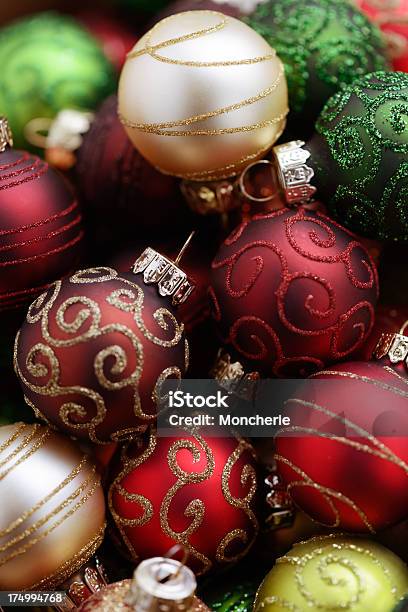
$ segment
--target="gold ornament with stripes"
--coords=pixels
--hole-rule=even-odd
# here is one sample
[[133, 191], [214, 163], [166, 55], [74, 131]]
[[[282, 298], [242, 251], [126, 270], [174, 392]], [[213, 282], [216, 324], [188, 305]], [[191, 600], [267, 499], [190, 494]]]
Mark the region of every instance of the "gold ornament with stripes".
[[102, 542], [105, 525], [105, 504], [99, 477], [91, 460], [69, 439], [44, 426], [19, 423], [0, 427], [0, 590], [53, 589], [78, 570], [91, 557]]
[[162, 172], [186, 179], [200, 181], [221, 179], [236, 175], [250, 163], [264, 155], [272, 146], [284, 130], [288, 109], [287, 88], [283, 66], [274, 49], [254, 30], [239, 20], [213, 11], [188, 11], [163, 19], [141, 38], [129, 54], [121, 75], [119, 87], [119, 116], [132, 142], [144, 157]]

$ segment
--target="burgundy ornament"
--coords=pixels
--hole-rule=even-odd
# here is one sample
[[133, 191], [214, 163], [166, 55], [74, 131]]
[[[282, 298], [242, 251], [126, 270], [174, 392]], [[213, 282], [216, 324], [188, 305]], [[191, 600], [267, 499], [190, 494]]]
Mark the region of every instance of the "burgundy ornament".
[[295, 503], [314, 520], [327, 526], [360, 533], [367, 532], [374, 533], [408, 517], [408, 391], [406, 375], [402, 376], [386, 364], [373, 362], [350, 362], [335, 365], [312, 376], [313, 381], [320, 382], [319, 386], [308, 382], [285, 404], [285, 415], [290, 417], [291, 425], [280, 432], [275, 441], [276, 458], [279, 473]]
[[76, 272], [63, 282], [59, 281], [30, 305], [25, 322], [16, 337], [14, 365], [28, 403], [37, 415], [66, 433], [98, 443], [127, 439], [144, 430], [156, 418], [161, 384], [166, 378], [182, 378], [187, 367], [188, 353], [183, 324], [178, 319], [170, 298], [161, 297], [160, 292], [164, 285], [157, 287], [152, 273], [148, 280], [137, 271], [120, 275], [111, 268], [92, 268]]
[[[18, 151], [6, 146], [0, 154], [0, 310], [18, 307], [31, 300], [57, 278], [66, 274], [76, 266], [79, 258], [79, 248], [83, 233], [81, 226], [81, 214], [76, 200], [66, 181], [43, 160], [24, 151]], [[6, 120], [0, 119], [0, 131], [6, 124]]]
[[105, 246], [114, 241], [122, 243], [127, 238], [135, 239], [144, 237], [146, 231], [158, 233], [169, 230], [169, 226], [179, 228], [181, 233], [190, 219], [190, 213], [182, 197], [177, 179], [160, 173], [139, 154], [128, 138], [117, 116], [117, 96], [111, 96], [105, 101], [95, 119], [90, 131], [85, 135], [83, 143], [79, 151], [76, 169], [78, 189], [84, 203], [84, 209], [87, 215], [90, 236]]
[[306, 376], [330, 363], [348, 357], [361, 346], [372, 329], [378, 290], [377, 271], [367, 251], [350, 232], [320, 213], [301, 209], [297, 211], [285, 209], [244, 222], [225, 240], [212, 264], [212, 277], [209, 293], [213, 314], [224, 343], [246, 368], [260, 372], [264, 376]]

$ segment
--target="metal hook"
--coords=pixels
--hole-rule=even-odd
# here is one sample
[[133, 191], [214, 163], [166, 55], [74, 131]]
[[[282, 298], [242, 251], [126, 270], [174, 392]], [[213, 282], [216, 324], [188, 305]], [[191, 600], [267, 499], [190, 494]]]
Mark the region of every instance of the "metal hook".
[[186, 241], [179, 252], [174, 262], [177, 266], [178, 265], [189, 245], [195, 234], [195, 230], [193, 230], [188, 237]]
[[267, 165], [271, 166], [271, 176], [273, 177], [272, 171], [274, 167], [273, 163], [271, 161], [264, 159], [252, 163], [245, 168], [241, 174], [238, 182], [240, 190], [244, 197], [251, 201], [258, 203], [265, 203], [273, 200], [278, 191], [275, 187], [274, 191], [268, 197], [258, 198], [250, 194], [247, 190], [245, 186], [245, 179], [248, 172], [253, 168], [258, 165]]
[[405, 335], [405, 333], [404, 333], [408, 326], [408, 318], [403, 324], [401, 327], [400, 332], [399, 332], [401, 335]]

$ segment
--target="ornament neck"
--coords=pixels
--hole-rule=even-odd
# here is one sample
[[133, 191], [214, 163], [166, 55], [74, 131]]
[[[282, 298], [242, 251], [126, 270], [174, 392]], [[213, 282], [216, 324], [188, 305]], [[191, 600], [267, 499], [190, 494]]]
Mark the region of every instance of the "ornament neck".
[[408, 319], [402, 326], [398, 333], [383, 333], [378, 342], [373, 355], [375, 359], [381, 359], [387, 356], [392, 364], [398, 364], [405, 361], [408, 367], [408, 337], [405, 333], [408, 326]]
[[225, 349], [220, 349], [218, 353], [210, 374], [218, 383], [219, 385], [235, 395], [244, 399], [249, 399], [253, 396], [254, 388], [253, 383], [260, 379], [260, 373], [255, 371], [251, 372], [246, 372], [244, 366], [238, 361], [233, 362], [230, 354]]
[[187, 612], [193, 607], [195, 591], [197, 585], [195, 577], [192, 571], [180, 562], [169, 558], [157, 557], [141, 562], [135, 571], [126, 602], [130, 606], [137, 612]]
[[0, 152], [4, 152], [6, 150], [7, 146], [12, 147], [13, 145], [13, 138], [10, 126], [8, 121], [6, 117], [2, 116], [0, 118]]

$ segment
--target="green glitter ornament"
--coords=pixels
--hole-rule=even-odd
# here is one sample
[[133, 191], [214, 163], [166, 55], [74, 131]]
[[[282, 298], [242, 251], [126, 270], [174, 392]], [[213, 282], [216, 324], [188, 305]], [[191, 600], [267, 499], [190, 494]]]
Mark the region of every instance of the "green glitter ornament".
[[96, 40], [72, 18], [52, 12], [45, 12], [19, 20], [0, 30], [0, 64], [1, 68], [0, 91], [0, 114], [7, 116], [13, 132], [15, 146], [27, 148], [27, 143], [24, 136], [24, 126], [32, 119], [41, 117], [52, 118], [62, 109], [69, 108], [92, 110], [108, 95], [113, 92], [116, 86], [115, 72]]
[[277, 52], [284, 64], [288, 85], [290, 109], [289, 121], [292, 128], [296, 127], [296, 137], [304, 136], [311, 133], [314, 121], [327, 99], [337, 91], [341, 85], [350, 83], [356, 78], [372, 71], [387, 69], [387, 63], [384, 57], [385, 46], [379, 29], [370, 23], [366, 17], [345, 0], [270, 0], [262, 3], [246, 22], [261, 34]]
[[319, 191], [319, 195], [327, 205], [330, 213], [344, 225], [359, 234], [378, 240], [408, 241], [408, 74], [400, 72], [377, 72], [359, 79], [336, 94], [326, 104], [316, 124], [317, 132], [305, 147], [312, 153], [309, 162], [315, 173], [314, 181]]
[[222, 589], [218, 589], [217, 592], [210, 597], [205, 598], [205, 594], [203, 597], [206, 603], [213, 612], [251, 612], [253, 608], [253, 604], [255, 600], [256, 592], [259, 583], [259, 579], [256, 583], [251, 581], [245, 581], [233, 583], [230, 583]]

